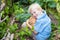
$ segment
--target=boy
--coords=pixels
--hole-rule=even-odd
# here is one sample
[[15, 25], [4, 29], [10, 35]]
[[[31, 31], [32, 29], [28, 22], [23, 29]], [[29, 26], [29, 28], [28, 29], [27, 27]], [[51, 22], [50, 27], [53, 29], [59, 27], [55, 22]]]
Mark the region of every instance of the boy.
[[28, 11], [31, 15], [32, 13], [32, 16], [34, 16], [36, 20], [35, 24], [34, 25], [34, 30], [32, 30], [32, 26], [29, 24], [29, 18], [26, 23], [27, 25], [32, 31], [34, 35], [35, 39], [36, 40], [47, 40], [50, 35], [51, 31], [51, 21], [49, 17], [47, 16], [46, 11], [41, 8], [39, 4], [35, 3], [31, 5], [30, 6]]

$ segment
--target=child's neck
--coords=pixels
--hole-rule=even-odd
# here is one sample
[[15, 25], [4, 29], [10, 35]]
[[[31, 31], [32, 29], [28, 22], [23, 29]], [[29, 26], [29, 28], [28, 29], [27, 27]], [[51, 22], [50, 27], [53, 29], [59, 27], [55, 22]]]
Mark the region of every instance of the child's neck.
[[43, 12], [39, 12], [41, 13], [38, 13], [37, 18], [43, 14]]

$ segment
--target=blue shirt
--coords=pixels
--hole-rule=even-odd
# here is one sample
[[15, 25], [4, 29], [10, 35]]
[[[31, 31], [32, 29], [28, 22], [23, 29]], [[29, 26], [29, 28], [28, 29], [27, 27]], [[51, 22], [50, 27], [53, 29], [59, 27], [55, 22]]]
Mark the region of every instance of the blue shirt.
[[50, 36], [51, 30], [51, 21], [49, 17], [47, 15], [45, 10], [43, 10], [43, 14], [40, 16], [38, 16], [36, 22], [34, 26], [34, 29], [38, 34], [35, 35], [36, 40], [45, 40]]

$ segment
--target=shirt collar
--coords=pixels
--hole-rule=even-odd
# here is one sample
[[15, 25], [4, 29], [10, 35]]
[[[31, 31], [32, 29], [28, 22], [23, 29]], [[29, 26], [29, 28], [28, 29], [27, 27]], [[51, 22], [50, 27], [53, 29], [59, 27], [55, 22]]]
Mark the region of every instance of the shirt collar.
[[45, 15], [46, 17], [46, 12], [47, 11], [43, 10], [42, 14], [38, 16], [37, 15], [37, 19], [40, 19], [44, 17]]

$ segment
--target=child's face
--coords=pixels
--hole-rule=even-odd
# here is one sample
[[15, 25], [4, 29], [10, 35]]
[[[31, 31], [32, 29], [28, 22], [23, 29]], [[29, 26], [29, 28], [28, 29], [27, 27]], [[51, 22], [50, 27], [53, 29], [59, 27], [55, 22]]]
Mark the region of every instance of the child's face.
[[38, 8], [35, 8], [31, 9], [30, 13], [31, 13], [36, 19], [39, 14], [40, 14], [40, 10], [36, 9]]
[[31, 10], [31, 12], [32, 16], [36, 17], [37, 15], [37, 11], [38, 10], [35, 9]]

